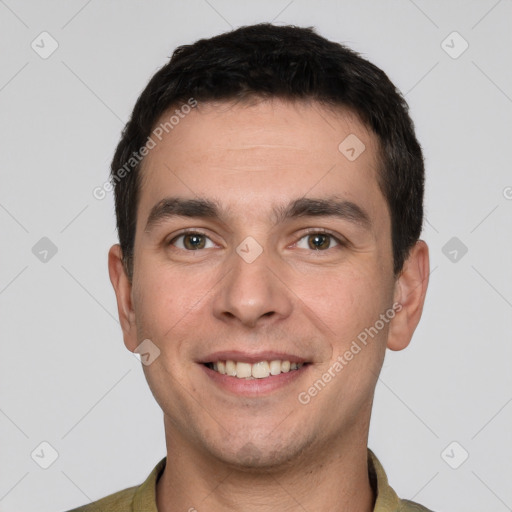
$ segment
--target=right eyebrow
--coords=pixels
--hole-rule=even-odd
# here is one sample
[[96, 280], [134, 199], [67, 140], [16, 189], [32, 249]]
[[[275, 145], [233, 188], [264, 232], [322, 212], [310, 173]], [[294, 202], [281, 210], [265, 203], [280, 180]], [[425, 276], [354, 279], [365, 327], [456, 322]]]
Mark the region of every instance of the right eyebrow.
[[147, 220], [145, 231], [150, 231], [156, 225], [166, 219], [177, 216], [189, 217], [220, 218], [219, 212], [220, 208], [216, 202], [204, 199], [184, 199], [172, 197], [163, 199], [153, 206]]

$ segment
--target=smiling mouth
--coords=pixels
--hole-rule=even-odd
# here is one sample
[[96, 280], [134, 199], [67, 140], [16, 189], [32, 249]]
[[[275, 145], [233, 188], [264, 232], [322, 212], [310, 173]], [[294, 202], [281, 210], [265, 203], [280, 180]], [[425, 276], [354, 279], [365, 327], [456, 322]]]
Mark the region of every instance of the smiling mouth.
[[262, 379], [298, 370], [308, 363], [299, 363], [283, 360], [261, 361], [253, 364], [245, 362], [227, 360], [221, 361], [205, 363], [208, 368], [221, 374], [241, 379]]

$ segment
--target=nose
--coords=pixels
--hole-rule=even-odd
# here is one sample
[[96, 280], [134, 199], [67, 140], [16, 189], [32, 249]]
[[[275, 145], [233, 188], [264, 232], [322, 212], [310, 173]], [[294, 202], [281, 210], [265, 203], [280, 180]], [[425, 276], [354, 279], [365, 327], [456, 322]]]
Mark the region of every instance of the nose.
[[259, 324], [274, 321], [288, 317], [292, 310], [292, 293], [285, 283], [285, 276], [278, 268], [276, 264], [272, 264], [264, 251], [255, 261], [247, 262], [234, 251], [228, 263], [229, 271], [222, 281], [213, 303], [215, 317], [225, 322], [238, 323], [246, 327], [253, 328]]

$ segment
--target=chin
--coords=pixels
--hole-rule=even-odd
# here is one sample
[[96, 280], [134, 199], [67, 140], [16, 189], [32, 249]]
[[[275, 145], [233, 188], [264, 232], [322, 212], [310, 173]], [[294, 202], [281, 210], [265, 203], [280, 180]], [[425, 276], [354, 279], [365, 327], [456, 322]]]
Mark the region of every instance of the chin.
[[[214, 447], [206, 447], [221, 463], [229, 466], [237, 471], [258, 472], [263, 471], [267, 473], [273, 471], [281, 470], [297, 460], [312, 442], [301, 441], [294, 436], [286, 438], [286, 443], [274, 439], [270, 439], [272, 432], [268, 432], [266, 436], [262, 436], [258, 439], [247, 440], [247, 434], [244, 439], [225, 439]], [[223, 445], [227, 442], [229, 442], [228, 446]]]

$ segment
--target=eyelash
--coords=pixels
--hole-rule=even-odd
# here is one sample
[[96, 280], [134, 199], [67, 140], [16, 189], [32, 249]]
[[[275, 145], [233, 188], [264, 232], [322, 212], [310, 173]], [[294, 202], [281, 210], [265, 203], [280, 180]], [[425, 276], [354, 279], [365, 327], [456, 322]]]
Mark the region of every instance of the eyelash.
[[[336, 236], [329, 231], [321, 228], [310, 228], [292, 245], [295, 245], [303, 239], [316, 234], [327, 235], [337, 243], [337, 245], [324, 250], [315, 250], [311, 249], [311, 251], [316, 252], [326, 252], [337, 247], [343, 247], [348, 245], [348, 242]], [[172, 245], [179, 239], [188, 235], [198, 235], [203, 236], [207, 238], [211, 241], [210, 237], [205, 233], [200, 230], [196, 229], [197, 230], [187, 230], [180, 233], [169, 241], [168, 245]], [[191, 252], [196, 252], [192, 250], [178, 248], [176, 249]]]

